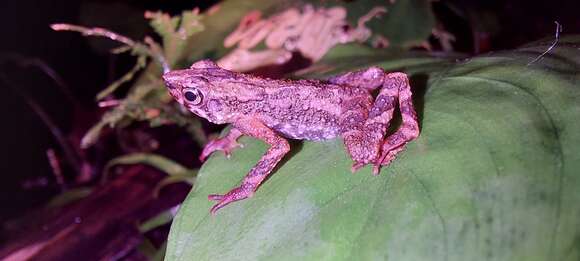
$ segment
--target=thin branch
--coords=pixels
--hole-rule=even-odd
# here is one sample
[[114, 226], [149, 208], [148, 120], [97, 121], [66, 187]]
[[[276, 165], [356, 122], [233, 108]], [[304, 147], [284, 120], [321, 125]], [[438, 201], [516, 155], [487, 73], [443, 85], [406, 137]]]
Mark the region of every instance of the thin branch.
[[99, 36], [108, 38], [114, 41], [120, 42], [132, 47], [136, 47], [136, 42], [127, 37], [113, 32], [103, 28], [97, 27], [89, 28], [70, 24], [60, 23], [56, 24], [51, 24], [50, 26], [53, 30], [58, 31], [75, 31], [80, 33], [86, 36]]
[[555, 48], [559, 40], [559, 35], [562, 31], [563, 28], [562, 27], [558, 21], [554, 21], [554, 22], [556, 25], [555, 39], [551, 46], [541, 54], [533, 60], [527, 64], [528, 66], [540, 60], [541, 59], [554, 48]]
[[97, 27], [90, 28], [71, 24], [58, 23], [50, 25], [51, 28], [56, 31], [73, 31], [78, 32], [86, 36], [97, 36], [104, 37], [110, 39], [114, 41], [120, 42], [132, 48], [133, 50], [138, 51], [142, 50], [149, 56], [158, 61], [162, 68], [164, 73], [170, 71], [170, 67], [160, 49], [155, 47], [159, 46], [153, 42], [150, 38], [146, 38], [145, 41], [149, 46], [147, 49], [147, 45], [137, 42], [127, 37], [103, 28]]
[[99, 101], [98, 103], [98, 107], [102, 108], [111, 107], [115, 107], [121, 104], [121, 101], [117, 99], [109, 99], [111, 100], [107, 100]]

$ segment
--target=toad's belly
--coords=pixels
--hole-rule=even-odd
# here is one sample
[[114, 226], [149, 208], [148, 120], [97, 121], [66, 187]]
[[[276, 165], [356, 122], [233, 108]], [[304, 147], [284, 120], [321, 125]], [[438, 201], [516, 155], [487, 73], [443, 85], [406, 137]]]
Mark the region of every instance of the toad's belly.
[[292, 139], [307, 140], [323, 140], [332, 139], [336, 137], [340, 134], [338, 126], [326, 125], [320, 125], [308, 126], [296, 124], [298, 125], [287, 123], [282, 123], [280, 124], [276, 124], [272, 126], [275, 131], [282, 136]]

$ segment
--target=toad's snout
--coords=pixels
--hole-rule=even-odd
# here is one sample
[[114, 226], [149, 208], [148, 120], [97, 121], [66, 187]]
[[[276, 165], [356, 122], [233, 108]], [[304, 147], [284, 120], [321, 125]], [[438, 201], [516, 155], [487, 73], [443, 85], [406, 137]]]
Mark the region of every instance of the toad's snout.
[[170, 89], [176, 89], [178, 84], [179, 75], [178, 75], [173, 72], [168, 72], [163, 75], [162, 78], [166, 86]]

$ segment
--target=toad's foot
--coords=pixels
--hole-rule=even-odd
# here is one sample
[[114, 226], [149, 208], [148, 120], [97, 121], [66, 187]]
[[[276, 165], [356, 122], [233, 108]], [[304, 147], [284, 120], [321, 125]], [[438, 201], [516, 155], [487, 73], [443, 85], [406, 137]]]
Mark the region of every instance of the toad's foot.
[[381, 166], [385, 166], [391, 163], [396, 157], [396, 155], [404, 149], [404, 146], [403, 146], [390, 150], [386, 153], [385, 153], [380, 157], [379, 157], [377, 161], [373, 163], [373, 169], [372, 173], [376, 176], [379, 175], [380, 170]]
[[[404, 149], [406, 144], [418, 137], [419, 133], [418, 121], [412, 101], [412, 95], [408, 77], [403, 73], [385, 73], [381, 68], [373, 67], [366, 70], [348, 73], [330, 80], [335, 83], [356, 86], [361, 86], [367, 89], [372, 90], [382, 85], [378, 95], [368, 114], [368, 118], [362, 123], [358, 112], [344, 113], [346, 122], [354, 126], [348, 126], [349, 131], [342, 133], [344, 142], [351, 157], [355, 162], [352, 168], [353, 172], [367, 163], [373, 163], [373, 174], [378, 176], [381, 166], [387, 165]], [[386, 133], [388, 125], [392, 118], [398, 100], [399, 108], [402, 118], [402, 123], [397, 131], [385, 139], [382, 139]]]
[[418, 126], [413, 124], [407, 125], [404, 122], [403, 125], [397, 132], [392, 135], [384, 142], [381, 156], [374, 162], [373, 174], [378, 175], [381, 166], [385, 166], [391, 163], [396, 157], [400, 152], [404, 150], [407, 143], [417, 137], [419, 133], [418, 130]]
[[379, 161], [373, 166], [376, 168], [380, 168], [381, 165], [385, 165], [385, 166], [391, 163], [396, 157], [396, 155], [404, 149], [404, 146], [399, 147], [394, 149], [392, 149], [380, 157]]
[[218, 203], [213, 206], [210, 211], [211, 215], [215, 215], [218, 210], [231, 203], [237, 201], [248, 198], [252, 196], [254, 192], [254, 188], [246, 187], [247, 188], [240, 187], [236, 187], [224, 195], [214, 194], [208, 196], [208, 200], [218, 201]]
[[244, 146], [236, 141], [242, 134], [241, 132], [236, 129], [232, 129], [225, 137], [217, 139], [212, 140], [206, 144], [202, 152], [199, 157], [199, 160], [202, 162], [206, 160], [209, 155], [216, 151], [223, 151], [227, 158], [229, 158], [233, 150], [238, 147], [242, 147]]

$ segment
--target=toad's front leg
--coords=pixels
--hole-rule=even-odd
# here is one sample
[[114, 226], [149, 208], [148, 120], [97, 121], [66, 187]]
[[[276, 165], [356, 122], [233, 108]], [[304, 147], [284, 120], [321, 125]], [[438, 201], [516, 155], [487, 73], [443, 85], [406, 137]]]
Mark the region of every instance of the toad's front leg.
[[263, 180], [267, 177], [282, 158], [290, 149], [288, 142], [258, 120], [254, 118], [245, 118], [234, 123], [234, 127], [242, 133], [262, 140], [271, 146], [254, 167], [250, 171], [243, 180], [241, 185], [233, 189], [224, 195], [209, 195], [207, 199], [219, 201], [211, 208], [210, 212], [214, 214], [221, 208], [232, 202], [251, 197]]

